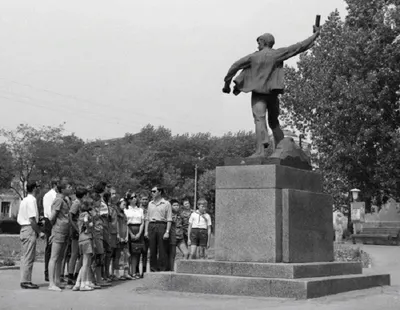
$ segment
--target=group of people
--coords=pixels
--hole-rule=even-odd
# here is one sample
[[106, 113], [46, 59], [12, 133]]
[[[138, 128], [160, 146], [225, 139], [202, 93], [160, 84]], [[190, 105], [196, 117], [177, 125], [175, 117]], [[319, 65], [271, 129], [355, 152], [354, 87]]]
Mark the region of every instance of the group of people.
[[[49, 282], [49, 290], [60, 291], [65, 287], [69, 287], [76, 291], [88, 291], [112, 285], [111, 281], [142, 279], [147, 270], [148, 251], [150, 251], [150, 272], [173, 271], [177, 248], [185, 259], [204, 258], [206, 248], [210, 247], [211, 231], [211, 218], [207, 211], [207, 201], [202, 198], [197, 201], [197, 210], [192, 210], [189, 200], [185, 198], [181, 203], [174, 199], [169, 201], [164, 198], [164, 189], [160, 186], [154, 186], [151, 190], [151, 201], [147, 192], [142, 192], [138, 195], [130, 190], [123, 196], [118, 195], [115, 189], [105, 182], [100, 182], [91, 187], [79, 186], [73, 187], [66, 178], [59, 181], [52, 181], [52, 188], [43, 196], [43, 219], [39, 215], [36, 198], [39, 187], [36, 182], [28, 182], [27, 187], [27, 195], [21, 202], [17, 220], [21, 227], [20, 237], [22, 245], [21, 258], [21, 287], [27, 289], [38, 289], [38, 285], [32, 283], [32, 270], [35, 257], [37, 237], [46, 239], [45, 260], [45, 280]], [[119, 272], [122, 264], [124, 272]]]

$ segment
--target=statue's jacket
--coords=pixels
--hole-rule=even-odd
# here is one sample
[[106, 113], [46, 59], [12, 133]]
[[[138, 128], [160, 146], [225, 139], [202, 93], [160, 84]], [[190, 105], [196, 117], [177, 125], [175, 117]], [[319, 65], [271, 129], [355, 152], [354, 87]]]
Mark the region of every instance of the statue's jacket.
[[277, 49], [265, 48], [263, 50], [255, 52], [244, 57], [235, 62], [228, 71], [224, 81], [229, 84], [238, 71], [243, 70], [234, 80], [237, 89], [245, 93], [254, 92], [262, 94], [283, 93], [284, 85], [284, 78], [283, 61], [284, 61], [292, 57], [309, 49], [313, 44], [317, 35], [315, 34], [303, 41], [287, 47]]

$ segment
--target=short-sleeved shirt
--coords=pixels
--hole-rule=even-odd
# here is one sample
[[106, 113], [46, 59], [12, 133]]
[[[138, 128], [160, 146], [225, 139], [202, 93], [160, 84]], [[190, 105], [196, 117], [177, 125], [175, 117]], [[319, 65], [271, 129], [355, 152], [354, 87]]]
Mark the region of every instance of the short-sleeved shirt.
[[37, 222], [39, 214], [38, 211], [36, 198], [31, 194], [29, 194], [21, 202], [17, 218], [17, 222], [21, 225], [30, 225], [30, 218], [35, 218]]
[[110, 232], [109, 229], [109, 216], [110, 214], [108, 205], [102, 200], [101, 201], [99, 212], [99, 214], [100, 214], [103, 226], [103, 240], [108, 241]]
[[94, 238], [103, 240], [103, 222], [101, 218], [100, 211], [99, 207], [95, 205], [91, 212], [91, 213], [93, 220], [93, 236]]
[[[81, 201], [78, 199], [75, 199], [70, 208], [69, 214], [70, 212], [72, 220], [75, 224], [78, 224], [79, 212], [81, 204]], [[76, 232], [74, 228], [71, 224], [70, 226], [70, 229], [71, 235]]]
[[146, 221], [147, 219], [148, 211], [148, 207], [145, 207], [141, 206], [139, 207], [143, 210], [144, 218]]
[[192, 213], [189, 220], [189, 223], [192, 224], [192, 228], [195, 228], [206, 229], [210, 226], [212, 225], [211, 218], [209, 214], [208, 213], [200, 214], [200, 212], [198, 211], [196, 211]]
[[118, 211], [116, 210], [117, 206], [113, 205], [109, 208], [110, 215], [109, 230], [110, 235], [111, 234], [117, 234], [118, 230]]
[[120, 238], [126, 238], [128, 233], [127, 224], [127, 218], [124, 212], [118, 212], [118, 234]]
[[175, 230], [176, 239], [179, 240], [183, 239], [183, 232], [182, 219], [179, 213], [175, 214], [173, 213], [172, 217], [173, 221], [172, 222], [171, 231], [174, 230]]
[[148, 209], [147, 220], [150, 222], [160, 221], [167, 222], [172, 222], [172, 211], [171, 204], [163, 198], [161, 200], [156, 203], [153, 200], [149, 202]]
[[[93, 225], [91, 228], [88, 224], [93, 223], [93, 219], [90, 213], [88, 212], [83, 212], [79, 214], [78, 222], [79, 232], [79, 242], [92, 239], [93, 237]], [[88, 220], [85, 224], [84, 220], [87, 215]]]
[[62, 194], [57, 194], [56, 198], [53, 202], [51, 208], [52, 212], [57, 210], [57, 214], [53, 224], [52, 231], [61, 233], [66, 234], [68, 234], [70, 229], [69, 216], [69, 212], [70, 210], [68, 202]]
[[144, 213], [142, 208], [129, 206], [128, 209], [124, 209], [124, 212], [127, 218], [127, 224], [141, 224], [144, 219]]
[[182, 219], [182, 226], [184, 233], [187, 233], [189, 224], [189, 219], [192, 213], [192, 211], [190, 210], [183, 210], [180, 212], [180, 216]]
[[57, 196], [57, 192], [53, 189], [50, 189], [43, 197], [43, 208], [44, 216], [49, 219], [51, 215], [51, 208], [52, 204]]
[[81, 204], [81, 201], [78, 199], [76, 199], [72, 204], [69, 212], [72, 216], [72, 220], [77, 223], [79, 216], [79, 212]]

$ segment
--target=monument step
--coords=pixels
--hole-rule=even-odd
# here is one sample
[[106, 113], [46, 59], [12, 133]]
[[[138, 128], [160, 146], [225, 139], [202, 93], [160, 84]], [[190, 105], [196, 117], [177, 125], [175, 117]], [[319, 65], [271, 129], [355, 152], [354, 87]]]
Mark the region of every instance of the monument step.
[[213, 275], [185, 274], [181, 274], [170, 272], [162, 272], [158, 273], [148, 273], [144, 284], [147, 289], [153, 289], [206, 294], [236, 295], [245, 296], [270, 297], [304, 299], [314, 298], [355, 290], [365, 289], [380, 286], [390, 285], [390, 277], [388, 274], [380, 275], [346, 275], [326, 277], [295, 279], [261, 278]]
[[182, 260], [177, 261], [176, 272], [180, 274], [198, 274], [213, 275], [236, 276], [250, 277], [267, 278], [283, 278], [288, 279], [321, 277], [341, 275], [362, 274], [362, 267], [361, 263], [355, 262], [329, 262], [307, 263], [295, 263], [291, 264], [279, 263], [264, 263], [242, 262], [229, 262], [209, 260]]

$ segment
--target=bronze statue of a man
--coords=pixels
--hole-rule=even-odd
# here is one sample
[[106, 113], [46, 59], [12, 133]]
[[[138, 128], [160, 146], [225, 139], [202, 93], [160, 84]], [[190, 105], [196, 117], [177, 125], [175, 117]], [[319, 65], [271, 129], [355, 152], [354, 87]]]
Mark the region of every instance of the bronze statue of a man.
[[320, 33], [320, 28], [314, 25], [314, 34], [310, 37], [303, 41], [285, 48], [273, 49], [275, 40], [272, 34], [267, 33], [257, 37], [258, 49], [259, 50], [240, 59], [233, 64], [229, 70], [224, 80], [225, 84], [222, 91], [225, 93], [231, 93], [230, 85], [232, 80], [238, 71], [243, 70], [236, 78], [233, 92], [236, 96], [241, 92], [252, 92], [251, 104], [255, 125], [257, 144], [256, 152], [251, 157], [261, 157], [265, 156], [265, 150], [270, 143], [266, 120], [266, 114], [268, 110], [268, 123], [273, 133], [275, 148], [284, 137], [278, 120], [279, 112], [279, 100], [278, 96], [283, 93], [284, 85], [284, 80], [283, 61], [288, 59], [311, 48], [314, 42]]

